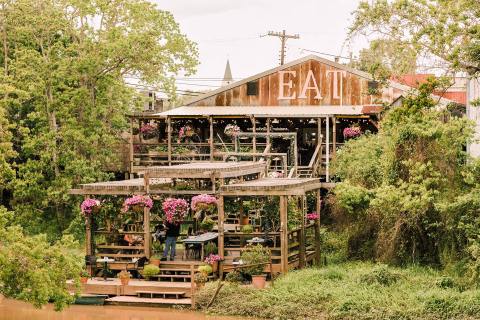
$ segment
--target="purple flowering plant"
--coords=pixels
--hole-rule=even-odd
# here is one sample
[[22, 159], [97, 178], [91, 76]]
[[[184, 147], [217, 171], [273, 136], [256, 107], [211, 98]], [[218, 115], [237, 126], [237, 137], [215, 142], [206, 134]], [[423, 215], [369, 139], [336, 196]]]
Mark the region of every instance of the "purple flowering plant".
[[320, 214], [319, 214], [315, 212], [311, 212], [313, 213], [308, 213], [306, 216], [307, 220], [311, 221], [318, 220], [320, 218]]
[[179, 129], [179, 133], [178, 135], [179, 139], [181, 139], [185, 137], [191, 137], [193, 135], [194, 131], [191, 125], [185, 125]]
[[143, 134], [148, 135], [152, 135], [156, 134], [157, 130], [157, 126], [150, 124], [143, 124], [140, 128], [140, 132]]
[[208, 264], [212, 265], [216, 262], [220, 261], [221, 259], [221, 257], [219, 255], [215, 254], [210, 254], [205, 258], [204, 262]]
[[135, 195], [131, 197], [124, 200], [122, 211], [125, 212], [130, 211], [131, 207], [139, 205], [140, 206], [144, 206], [150, 208], [154, 207], [153, 206], [153, 201], [150, 197], [141, 195]]
[[99, 208], [101, 203], [99, 200], [91, 198], [87, 198], [82, 202], [81, 207], [82, 214], [87, 215], [91, 214], [95, 208]]
[[361, 135], [362, 133], [361, 128], [356, 126], [352, 126], [354, 127], [348, 127], [343, 130], [344, 139], [355, 138]]
[[183, 199], [171, 198], [166, 198], [162, 204], [162, 208], [165, 214], [165, 218], [167, 222], [171, 223], [178, 222], [182, 221], [185, 216], [187, 215], [188, 211], [188, 205], [187, 201]]

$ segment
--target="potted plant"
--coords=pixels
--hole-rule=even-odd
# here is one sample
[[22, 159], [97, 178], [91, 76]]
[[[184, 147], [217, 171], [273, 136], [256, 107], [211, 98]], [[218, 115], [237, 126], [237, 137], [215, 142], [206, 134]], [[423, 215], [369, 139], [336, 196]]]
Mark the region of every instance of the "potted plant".
[[202, 288], [204, 285], [208, 280], [208, 276], [201, 272], [198, 272], [194, 274], [194, 281], [198, 289]]
[[251, 276], [252, 280], [253, 287], [257, 289], [264, 289], [266, 281], [266, 276], [263, 272], [266, 264], [270, 261], [270, 253], [268, 249], [259, 244], [257, 245], [247, 245], [246, 250], [241, 253], [241, 259], [246, 266], [242, 271], [246, 274]]
[[215, 221], [214, 221], [209, 217], [205, 217], [202, 222], [201, 222], [199, 226], [202, 231], [208, 232], [212, 231], [212, 230], [215, 225]]
[[218, 248], [215, 242], [208, 242], [205, 246], [205, 255], [207, 256], [211, 254], [217, 254], [218, 252]]
[[152, 256], [151, 256], [149, 260], [149, 263], [153, 265], [158, 266], [160, 265], [162, 256], [160, 254], [156, 254]]
[[218, 263], [221, 259], [221, 257], [219, 255], [215, 254], [210, 254], [205, 258], [204, 262], [211, 266], [212, 268], [212, 272], [217, 272], [218, 268]]
[[144, 266], [144, 268], [142, 272], [142, 276], [147, 280], [148, 280], [153, 276], [159, 275], [160, 269], [158, 266], [152, 264], [148, 264]]
[[188, 210], [188, 205], [187, 201], [183, 199], [171, 198], [166, 198], [162, 204], [162, 208], [165, 213], [165, 217], [166, 221], [170, 223], [181, 222], [187, 214]]
[[82, 202], [81, 207], [82, 214], [85, 216], [88, 216], [93, 213], [98, 213], [98, 210], [99, 212], [101, 206], [101, 202], [99, 200], [92, 198], [87, 198]]
[[192, 197], [191, 204], [191, 208], [194, 213], [195, 211], [195, 215], [197, 219], [199, 218], [204, 214], [210, 213], [214, 213], [217, 207], [217, 198], [214, 196], [207, 194], [202, 194]]
[[247, 224], [242, 226], [241, 231], [246, 234], [249, 234], [253, 233], [253, 226], [249, 224]]
[[353, 125], [355, 126], [348, 127], [343, 130], [343, 134], [345, 139], [350, 139], [358, 137], [362, 134], [361, 128], [359, 126]]
[[194, 130], [192, 126], [187, 124], [179, 129], [178, 137], [180, 140], [186, 137], [192, 137], [194, 134]]
[[311, 212], [313, 213], [308, 213], [306, 216], [307, 220], [311, 222], [313, 222], [320, 219], [320, 214], [319, 214], [315, 212]]
[[151, 209], [153, 206], [153, 202], [151, 198], [147, 196], [139, 195], [135, 195], [131, 197], [126, 199], [125, 200], [123, 204], [122, 212], [128, 212], [129, 210], [133, 210], [134, 212], [139, 213], [143, 212], [143, 207], [147, 207]]
[[212, 266], [208, 264], [206, 264], [199, 266], [197, 269], [197, 271], [204, 274], [208, 277], [208, 275], [212, 273], [213, 271], [213, 270]]
[[89, 273], [85, 270], [82, 270], [80, 274], [80, 281], [82, 284], [86, 284], [88, 282], [88, 278], [90, 277]]
[[227, 124], [227, 125], [224, 130], [224, 134], [230, 137], [233, 137], [237, 135], [241, 132], [240, 128], [236, 125], [232, 124]]
[[157, 140], [158, 136], [158, 130], [157, 126], [153, 124], [147, 123], [148, 124], [143, 124], [140, 128], [140, 133], [141, 133], [144, 140], [144, 141], [149, 142], [154, 142]]
[[117, 276], [120, 280], [122, 285], [128, 285], [129, 281], [131, 277], [131, 275], [128, 271], [124, 270], [122, 270]]

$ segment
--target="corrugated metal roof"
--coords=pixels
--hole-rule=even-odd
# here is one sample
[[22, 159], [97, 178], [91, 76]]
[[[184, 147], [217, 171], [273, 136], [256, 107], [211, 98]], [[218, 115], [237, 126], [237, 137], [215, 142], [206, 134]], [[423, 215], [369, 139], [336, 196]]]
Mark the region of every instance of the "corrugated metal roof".
[[358, 106], [184, 106], [153, 115], [161, 117], [174, 116], [241, 116], [272, 117], [290, 117], [294, 118], [311, 117], [319, 117], [331, 115], [359, 115], [371, 113], [377, 113], [381, 110], [381, 106], [377, 105], [371, 106]]

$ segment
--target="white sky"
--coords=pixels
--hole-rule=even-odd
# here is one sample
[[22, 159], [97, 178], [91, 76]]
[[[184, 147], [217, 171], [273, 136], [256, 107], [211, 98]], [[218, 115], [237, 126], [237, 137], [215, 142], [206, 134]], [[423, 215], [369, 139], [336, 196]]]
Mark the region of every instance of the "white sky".
[[[306, 49], [347, 56], [351, 50], [345, 42], [348, 27], [352, 20], [351, 12], [358, 6], [359, 0], [213, 0], [154, 0], [162, 10], [169, 10], [180, 25], [182, 32], [199, 45], [200, 61], [197, 73], [193, 78], [219, 78], [223, 77], [226, 62], [229, 58], [234, 79], [244, 78], [279, 65], [280, 38], [274, 37], [259, 37], [269, 31], [280, 31], [284, 29], [290, 34], [300, 34], [300, 40], [287, 40], [287, 62], [312, 53], [301, 50]], [[197, 79], [178, 80], [178, 89], [188, 88], [199, 90], [215, 89], [207, 86], [219, 86], [219, 81], [208, 82]], [[365, 39], [357, 39], [355, 45], [355, 53], [359, 48], [367, 45]], [[205, 86], [195, 86], [191, 84], [201, 84]], [[329, 59], [334, 57], [322, 56]], [[192, 85], [183, 85], [188, 82]]]

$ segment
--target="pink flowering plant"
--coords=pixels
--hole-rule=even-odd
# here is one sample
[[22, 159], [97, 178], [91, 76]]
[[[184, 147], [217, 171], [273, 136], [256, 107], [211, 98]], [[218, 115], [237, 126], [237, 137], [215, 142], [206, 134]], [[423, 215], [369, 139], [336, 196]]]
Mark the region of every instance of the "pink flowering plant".
[[81, 207], [82, 214], [86, 216], [92, 214], [92, 212], [96, 209], [100, 208], [100, 206], [101, 202], [99, 200], [90, 198], [87, 198], [82, 202]]
[[362, 133], [361, 128], [357, 126], [352, 126], [354, 127], [348, 127], [343, 130], [343, 134], [345, 139], [355, 138], [361, 135]]
[[219, 255], [215, 254], [211, 254], [207, 256], [204, 261], [206, 263], [212, 265], [216, 262], [220, 261], [221, 259], [221, 257]]
[[275, 171], [271, 171], [273, 172], [269, 172], [268, 177], [271, 178], [281, 178], [283, 177], [283, 173]]
[[131, 197], [124, 200], [122, 211], [125, 212], [130, 211], [132, 207], [137, 206], [142, 206], [147, 207], [151, 209], [153, 206], [153, 201], [150, 197], [141, 195], [135, 195]]
[[188, 205], [187, 201], [183, 199], [171, 198], [166, 198], [162, 204], [162, 208], [165, 214], [165, 220], [170, 223], [181, 222], [188, 213]]
[[240, 128], [236, 125], [232, 124], [228, 124], [225, 128], [224, 131], [225, 135], [232, 137], [236, 136], [237, 134], [241, 132]]
[[155, 137], [158, 131], [158, 129], [156, 125], [150, 124], [146, 123], [148, 124], [144, 124], [140, 127], [140, 131], [145, 138], [151, 138]]
[[312, 221], [318, 220], [320, 217], [320, 215], [318, 213], [314, 212], [310, 213], [309, 212], [306, 216], [307, 220]]
[[184, 125], [186, 126], [181, 127], [178, 135], [179, 139], [181, 139], [185, 137], [189, 137], [193, 136], [194, 132], [193, 127], [189, 125]]
[[196, 196], [192, 197], [191, 204], [191, 208], [194, 212], [201, 211], [208, 211], [210, 212], [214, 210], [217, 205], [217, 198], [211, 195], [205, 194], [201, 194]]

